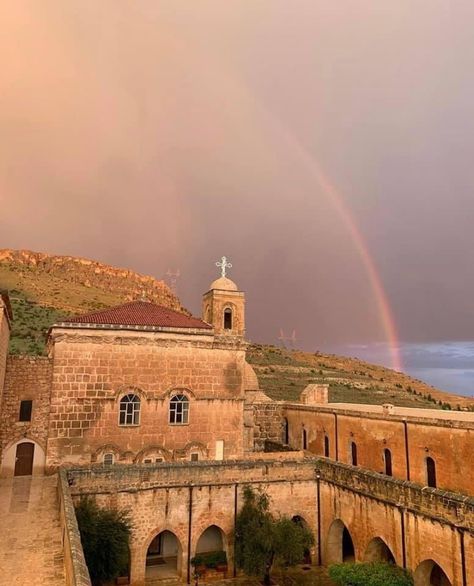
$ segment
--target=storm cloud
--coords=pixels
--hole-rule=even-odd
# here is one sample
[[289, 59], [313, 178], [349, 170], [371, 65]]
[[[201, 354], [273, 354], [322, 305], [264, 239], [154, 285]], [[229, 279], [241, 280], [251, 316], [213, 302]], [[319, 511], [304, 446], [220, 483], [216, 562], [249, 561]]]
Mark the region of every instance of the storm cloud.
[[364, 242], [384, 287], [401, 340], [414, 342], [472, 338], [474, 270], [472, 261], [474, 205], [473, 125], [474, 81], [474, 4], [469, 0], [414, 0], [384, 1], [284, 0], [240, 1], [10, 0], [0, 5], [0, 246], [88, 257], [162, 278], [169, 268], [182, 271], [177, 290], [184, 304], [196, 313], [200, 311], [200, 297], [216, 274], [215, 261], [225, 253], [234, 264], [230, 275], [247, 294], [248, 337], [275, 342], [280, 329], [296, 332], [300, 346], [315, 349], [344, 342], [385, 341], [387, 337], [378, 299], [353, 232]]

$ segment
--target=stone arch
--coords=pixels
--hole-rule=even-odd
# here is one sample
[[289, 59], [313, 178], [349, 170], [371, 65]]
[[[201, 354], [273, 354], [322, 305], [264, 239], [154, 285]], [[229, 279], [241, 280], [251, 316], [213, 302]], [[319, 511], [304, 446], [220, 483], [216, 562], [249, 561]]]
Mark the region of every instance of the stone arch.
[[[145, 463], [158, 463], [157, 460], [160, 460], [164, 462], [172, 461], [172, 456], [170, 452], [161, 446], [157, 445], [152, 445], [143, 449], [136, 455], [134, 459], [134, 463], [138, 464]], [[145, 460], [151, 460], [151, 462], [145, 462]]]
[[[178, 458], [182, 458], [188, 460], [194, 461], [195, 460], [206, 460], [208, 457], [208, 449], [202, 442], [192, 441], [187, 444], [180, 450], [176, 450], [175, 452]], [[193, 454], [197, 454], [197, 458], [193, 458]]]
[[176, 395], [181, 394], [185, 395], [188, 399], [195, 399], [196, 397], [195, 393], [188, 387], [173, 387], [166, 390], [161, 396], [161, 400], [169, 400], [172, 396]]
[[396, 564], [396, 561], [392, 551], [383, 539], [379, 537], [374, 537], [369, 543], [366, 549], [364, 556], [364, 561], [369, 562], [377, 561], [381, 561]]
[[181, 577], [183, 569], [183, 550], [181, 541], [176, 533], [168, 529], [163, 529], [160, 531], [155, 531], [150, 539], [146, 541], [145, 564], [145, 576], [146, 580], [172, 579], [177, 577]]
[[355, 560], [355, 548], [352, 538], [348, 529], [340, 519], [334, 520], [329, 529], [326, 542], [326, 564], [347, 562]]
[[110, 443], [99, 447], [94, 452], [91, 457], [91, 462], [94, 463], [102, 464], [104, 455], [111, 452], [114, 456], [114, 461], [117, 462], [120, 460], [123, 460], [123, 456], [119, 447], [115, 444]]
[[420, 563], [417, 567], [414, 573], [414, 582], [415, 586], [452, 586], [452, 583], [443, 569], [439, 564], [432, 559], [427, 559]]
[[228, 539], [223, 529], [216, 524], [212, 524], [202, 531], [196, 541], [195, 548], [195, 554], [204, 553], [209, 553], [217, 551], [225, 551], [228, 557]]
[[33, 476], [44, 475], [46, 459], [45, 451], [41, 443], [32, 437], [26, 436], [10, 443], [2, 452], [1, 469], [0, 477], [10, 477], [14, 475], [15, 471], [16, 457], [18, 446], [20, 444], [33, 444], [32, 471]]
[[[312, 533], [310, 526], [304, 517], [300, 515], [296, 514], [291, 518], [292, 522], [304, 528]], [[312, 553], [310, 549], [305, 550], [304, 555], [302, 562], [305, 564], [312, 564]]]
[[126, 385], [122, 384], [117, 387], [114, 394], [114, 402], [119, 403], [122, 397], [128, 394], [133, 394], [138, 396], [141, 401], [145, 401], [147, 398], [146, 392], [142, 389], [138, 387], [131, 385]]

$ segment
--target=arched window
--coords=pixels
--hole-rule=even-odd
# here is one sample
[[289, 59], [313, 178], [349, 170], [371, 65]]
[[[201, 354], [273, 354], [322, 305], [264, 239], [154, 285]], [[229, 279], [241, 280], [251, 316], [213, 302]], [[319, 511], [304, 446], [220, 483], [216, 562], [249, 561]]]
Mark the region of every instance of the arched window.
[[427, 484], [430, 487], [436, 488], [437, 485], [436, 480], [436, 467], [435, 462], [432, 457], [428, 457], [427, 456], [426, 461]]
[[351, 442], [350, 448], [351, 454], [351, 463], [353, 466], [357, 466], [358, 465], [357, 450], [357, 446], [355, 442]]
[[140, 413], [140, 400], [138, 396], [134, 394], [128, 394], [123, 397], [120, 401], [119, 421], [119, 425], [124, 426], [130, 426], [139, 425]]
[[330, 447], [329, 438], [326, 434], [324, 437], [324, 456], [328, 458], [330, 457]]
[[105, 453], [103, 457], [103, 463], [104, 465], [109, 466], [114, 464], [114, 454], [112, 453]]
[[228, 330], [232, 330], [233, 325], [232, 322], [233, 321], [232, 316], [232, 309], [227, 307], [224, 311], [224, 329]]
[[392, 457], [390, 449], [386, 448], [384, 450], [384, 455], [385, 473], [388, 477], [393, 475], [392, 470]]
[[289, 444], [289, 423], [287, 418], [284, 418], [283, 423], [283, 436], [282, 438], [284, 446]]
[[307, 433], [306, 429], [303, 428], [302, 433], [302, 438], [303, 450], [306, 450], [307, 448]]
[[170, 424], [187, 424], [189, 419], [189, 401], [187, 397], [183, 394], [179, 394], [173, 396], [170, 401], [169, 420]]

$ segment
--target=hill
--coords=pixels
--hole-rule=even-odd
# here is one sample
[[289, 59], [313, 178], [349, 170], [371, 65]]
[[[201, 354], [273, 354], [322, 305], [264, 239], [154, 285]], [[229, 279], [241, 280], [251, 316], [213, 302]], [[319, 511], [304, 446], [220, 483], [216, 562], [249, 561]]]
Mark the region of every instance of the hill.
[[143, 294], [152, 301], [178, 311], [189, 314], [182, 306], [179, 300], [165, 283], [150, 276], [146, 276], [127, 269], [118, 268], [91, 260], [67, 256], [57, 256], [23, 250], [0, 249], [0, 289], [9, 290], [14, 314], [14, 319], [10, 350], [14, 353], [41, 354], [44, 350], [44, 336], [50, 325], [65, 316], [83, 313], [115, 305], [139, 298]]
[[[10, 352], [15, 353], [44, 354], [46, 332], [51, 324], [69, 315], [87, 312], [139, 298], [143, 293], [151, 300], [181, 312], [188, 313], [164, 282], [129, 270], [117, 268], [87, 259], [64, 256], [56, 256], [28, 251], [0, 250], [0, 289], [9, 289], [14, 315]], [[310, 383], [328, 383], [331, 402], [349, 402], [379, 404], [389, 402], [399, 406], [437, 408], [474, 408], [471, 399], [450, 394], [400, 373], [355, 359], [326, 354], [292, 351], [267, 345], [253, 344], [249, 348], [247, 358], [256, 371], [261, 388], [275, 400], [297, 400], [304, 387]]]

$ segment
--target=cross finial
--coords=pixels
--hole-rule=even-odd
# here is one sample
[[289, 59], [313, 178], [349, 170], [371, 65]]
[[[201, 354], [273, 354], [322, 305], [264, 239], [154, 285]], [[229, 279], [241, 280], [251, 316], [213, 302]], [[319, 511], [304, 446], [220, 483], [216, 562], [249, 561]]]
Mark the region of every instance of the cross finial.
[[226, 256], [223, 256], [220, 262], [216, 262], [216, 266], [220, 268], [221, 268], [221, 276], [225, 278], [226, 276], [226, 269], [228, 268], [232, 268], [232, 263], [228, 262]]

